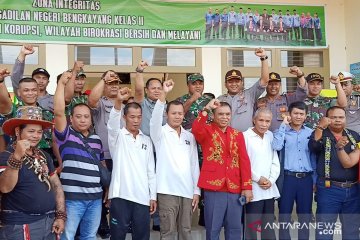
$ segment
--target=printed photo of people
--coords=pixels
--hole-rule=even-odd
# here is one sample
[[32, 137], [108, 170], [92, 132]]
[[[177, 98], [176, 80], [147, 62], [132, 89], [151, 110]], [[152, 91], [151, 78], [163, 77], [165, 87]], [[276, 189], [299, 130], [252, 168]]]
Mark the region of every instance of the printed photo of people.
[[270, 45], [301, 46], [326, 46], [324, 19], [324, 14], [323, 7], [309, 6], [284, 6], [278, 5], [274, 6], [264, 5], [235, 4], [228, 6], [218, 5], [208, 8], [205, 14], [205, 39], [210, 42], [217, 41], [221, 41], [227, 44], [231, 43], [243, 45], [261, 44]]

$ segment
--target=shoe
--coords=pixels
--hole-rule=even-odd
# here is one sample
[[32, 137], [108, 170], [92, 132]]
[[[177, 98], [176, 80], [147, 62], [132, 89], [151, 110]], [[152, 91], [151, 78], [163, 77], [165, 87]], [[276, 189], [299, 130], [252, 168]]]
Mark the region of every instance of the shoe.
[[161, 232], [160, 231], [160, 226], [158, 225], [153, 225], [152, 230], [155, 231]]
[[101, 228], [103, 229], [98, 230], [98, 234], [101, 238], [102, 239], [106, 239], [110, 238], [110, 229], [106, 228]]

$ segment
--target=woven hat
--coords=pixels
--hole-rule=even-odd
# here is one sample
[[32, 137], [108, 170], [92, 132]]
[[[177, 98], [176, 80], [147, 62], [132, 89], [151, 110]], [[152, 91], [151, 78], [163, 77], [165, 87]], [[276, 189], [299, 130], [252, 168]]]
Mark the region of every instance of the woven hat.
[[15, 128], [21, 125], [28, 124], [32, 124], [41, 125], [43, 129], [52, 127], [53, 123], [49, 121], [46, 121], [42, 119], [42, 110], [40, 107], [28, 106], [22, 106], [17, 109], [15, 117], [7, 120], [4, 122], [2, 127], [4, 133], [11, 136], [15, 135]]

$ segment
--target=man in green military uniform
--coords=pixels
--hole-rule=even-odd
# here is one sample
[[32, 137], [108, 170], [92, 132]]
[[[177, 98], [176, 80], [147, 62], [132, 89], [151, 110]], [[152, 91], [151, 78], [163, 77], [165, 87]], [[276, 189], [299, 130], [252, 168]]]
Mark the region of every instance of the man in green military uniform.
[[176, 99], [182, 103], [183, 103], [185, 111], [185, 115], [183, 123], [183, 127], [187, 130], [189, 130], [192, 128], [192, 124], [197, 117], [199, 113], [207, 104], [211, 100], [205, 95], [203, 95], [204, 87], [204, 76], [198, 73], [188, 75], [187, 81], [188, 93]]
[[321, 96], [320, 93], [323, 88], [323, 84], [324, 78], [320, 74], [316, 73], [310, 73], [306, 78], [308, 86], [308, 96], [304, 101], [308, 108], [307, 117], [305, 121], [305, 126], [306, 126], [312, 129], [315, 129], [320, 119], [326, 115], [326, 112], [329, 107], [336, 105], [340, 107], [347, 107], [347, 102], [345, 93], [341, 86], [339, 76], [331, 76], [330, 81], [333, 85], [334, 83], [337, 93], [337, 98], [335, 101], [333, 98], [325, 97]]
[[353, 91], [353, 84], [357, 82], [353, 80], [356, 79], [354, 75], [348, 72], [343, 71], [338, 74], [339, 80], [340, 78], [340, 83], [344, 91], [347, 98], [347, 107], [345, 108], [346, 112], [346, 127], [360, 134], [360, 97], [359, 93]]

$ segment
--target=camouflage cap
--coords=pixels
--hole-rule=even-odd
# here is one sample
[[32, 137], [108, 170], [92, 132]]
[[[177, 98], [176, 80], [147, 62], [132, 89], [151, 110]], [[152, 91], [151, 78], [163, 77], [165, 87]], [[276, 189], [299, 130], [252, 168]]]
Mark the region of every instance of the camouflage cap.
[[194, 73], [194, 74], [189, 75], [187, 79], [187, 83], [191, 82], [192, 83], [199, 80], [200, 81], [204, 82], [204, 78], [202, 74], [198, 73]]

